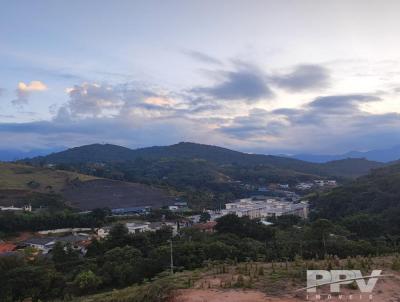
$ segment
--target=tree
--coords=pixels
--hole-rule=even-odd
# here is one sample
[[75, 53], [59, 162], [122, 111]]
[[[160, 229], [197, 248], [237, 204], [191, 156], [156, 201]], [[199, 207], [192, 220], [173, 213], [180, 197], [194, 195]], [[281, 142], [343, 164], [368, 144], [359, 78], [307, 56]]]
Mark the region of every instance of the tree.
[[52, 258], [54, 262], [54, 263], [58, 264], [66, 262], [68, 259], [64, 248], [64, 244], [62, 242], [58, 241], [59, 242], [56, 242], [52, 250]]
[[86, 271], [84, 271], [79, 273], [75, 278], [73, 283], [76, 290], [78, 294], [88, 294], [93, 292], [100, 286], [102, 282], [101, 278], [97, 276], [90, 270]]
[[276, 226], [283, 228], [288, 228], [293, 226], [299, 223], [301, 219], [299, 216], [295, 215], [280, 215], [282, 216], [274, 217], [269, 221], [273, 222]]
[[230, 233], [238, 235], [240, 237], [249, 237], [257, 240], [264, 241], [271, 240], [274, 235], [273, 229], [267, 226], [263, 225], [260, 221], [255, 219], [251, 219], [247, 216], [239, 218], [237, 215], [232, 214], [228, 214], [217, 219], [217, 224], [215, 228], [219, 233]]
[[129, 239], [129, 231], [125, 224], [120, 223], [116, 223], [111, 229], [109, 235], [107, 239], [107, 242], [110, 247], [119, 247], [124, 246], [128, 243]]
[[55, 267], [60, 271], [68, 271], [72, 269], [74, 266], [70, 264], [74, 262], [75, 262], [79, 259], [79, 255], [77, 251], [76, 251], [72, 248], [71, 244], [65, 244], [61, 242], [56, 242], [52, 250], [52, 259], [55, 264]]
[[204, 223], [210, 221], [211, 217], [211, 215], [207, 212], [202, 212], [200, 215], [200, 217], [199, 222]]
[[334, 228], [334, 226], [332, 222], [326, 219], [319, 219], [314, 222], [311, 226], [311, 231], [313, 235], [314, 239], [323, 244], [322, 245], [324, 255], [328, 254], [327, 253], [327, 240], [329, 239], [330, 235], [330, 234]]
[[101, 270], [103, 275], [103, 281], [109, 285], [123, 287], [134, 283], [141, 282], [143, 278], [143, 260], [141, 252], [137, 249], [130, 246], [126, 246], [122, 248], [118, 247], [108, 251], [104, 255], [104, 263]]

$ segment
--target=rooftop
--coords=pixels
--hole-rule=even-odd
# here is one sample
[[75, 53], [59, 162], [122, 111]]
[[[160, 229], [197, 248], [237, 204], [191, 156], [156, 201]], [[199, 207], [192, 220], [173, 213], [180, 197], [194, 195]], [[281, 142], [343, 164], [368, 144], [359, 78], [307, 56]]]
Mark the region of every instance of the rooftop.
[[11, 243], [1, 243], [0, 246], [0, 254], [11, 252], [15, 250], [16, 249], [16, 245], [15, 245]]

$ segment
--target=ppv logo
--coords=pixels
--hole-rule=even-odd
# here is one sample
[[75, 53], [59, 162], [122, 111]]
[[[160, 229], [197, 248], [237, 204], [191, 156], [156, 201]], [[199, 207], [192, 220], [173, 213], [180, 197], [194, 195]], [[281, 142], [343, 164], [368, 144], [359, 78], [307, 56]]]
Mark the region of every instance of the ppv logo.
[[357, 270], [333, 270], [329, 271], [325, 270], [307, 270], [307, 287], [300, 290], [306, 290], [310, 293], [315, 293], [317, 288], [321, 286], [328, 285], [330, 286], [330, 293], [339, 293], [341, 285], [347, 285], [356, 282], [359, 289], [362, 293], [371, 293], [373, 290], [379, 278], [387, 276], [381, 274], [382, 270], [373, 270], [371, 275], [365, 276], [362, 275], [361, 271]]

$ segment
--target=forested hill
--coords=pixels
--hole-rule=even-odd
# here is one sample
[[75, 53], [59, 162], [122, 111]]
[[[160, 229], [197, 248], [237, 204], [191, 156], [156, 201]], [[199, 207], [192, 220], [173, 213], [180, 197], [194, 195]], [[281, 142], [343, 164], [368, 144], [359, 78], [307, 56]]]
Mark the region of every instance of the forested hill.
[[185, 142], [167, 146], [157, 146], [132, 150], [128, 148], [109, 144], [94, 144], [73, 148], [46, 156], [24, 160], [32, 164], [68, 164], [91, 163], [103, 163], [133, 161], [138, 158], [155, 161], [162, 159], [177, 159], [182, 160], [202, 159], [217, 165], [229, 165], [231, 164], [248, 167], [262, 165], [276, 169], [291, 170], [295, 172], [309, 174], [326, 176], [355, 177], [365, 174], [371, 169], [379, 167], [383, 165], [382, 163], [370, 161], [363, 159], [349, 159], [336, 161], [323, 164], [313, 163], [290, 158], [268, 155], [244, 153], [216, 146], [207, 145]]
[[369, 174], [359, 178], [347, 185], [333, 189], [332, 191], [316, 196], [312, 199], [312, 204], [315, 210], [316, 216], [336, 220], [341, 220], [345, 217], [346, 226], [351, 225], [361, 230], [360, 233], [367, 232], [367, 229], [375, 229], [376, 232], [383, 228], [389, 230], [393, 230], [390, 233], [400, 232], [400, 164], [398, 163], [386, 167], [374, 170]]

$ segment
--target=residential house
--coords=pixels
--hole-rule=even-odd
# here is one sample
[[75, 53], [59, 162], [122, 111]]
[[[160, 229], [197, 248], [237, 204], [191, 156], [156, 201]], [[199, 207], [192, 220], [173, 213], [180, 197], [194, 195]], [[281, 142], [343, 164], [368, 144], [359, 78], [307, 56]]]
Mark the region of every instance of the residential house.
[[212, 233], [215, 231], [215, 227], [217, 224], [217, 222], [213, 221], [208, 221], [210, 222], [195, 224], [193, 227], [196, 229], [200, 230], [201, 232]]
[[15, 251], [15, 249], [18, 247], [14, 244], [12, 243], [8, 243], [4, 242], [2, 243], [0, 243], [0, 256], [4, 254], [9, 253]]
[[49, 253], [57, 242], [61, 242], [66, 244], [70, 244], [74, 249], [86, 254], [86, 248], [91, 241], [89, 236], [82, 234], [77, 235], [71, 235], [60, 237], [37, 237], [31, 238], [22, 242], [22, 245], [25, 246], [34, 248], [40, 251], [44, 254]]
[[46, 254], [51, 251], [57, 240], [53, 237], [42, 237], [44, 238], [34, 237], [36, 238], [31, 238], [26, 240], [21, 243], [24, 246], [31, 247], [36, 249], [40, 251], [44, 254]]

